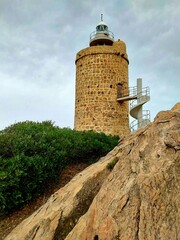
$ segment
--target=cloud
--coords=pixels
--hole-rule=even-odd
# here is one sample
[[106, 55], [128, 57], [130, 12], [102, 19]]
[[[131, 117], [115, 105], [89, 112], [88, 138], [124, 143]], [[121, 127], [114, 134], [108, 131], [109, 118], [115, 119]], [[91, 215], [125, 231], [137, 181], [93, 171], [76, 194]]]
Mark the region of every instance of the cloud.
[[142, 77], [144, 86], [149, 85], [151, 89], [151, 100], [145, 108], [149, 108], [152, 111], [152, 119], [158, 111], [169, 108], [179, 100], [179, 80], [180, 50], [179, 46], [180, 38], [180, 8], [177, 0], [169, 1], [165, 0], [155, 1], [136, 0], [132, 1], [118, 0], [107, 1], [101, 0], [61, 0], [37, 0], [0, 0], [0, 27], [1, 31], [0, 40], [1, 63], [0, 74], [0, 111], [2, 115], [0, 122], [0, 129], [16, 121], [28, 120], [54, 120], [60, 127], [67, 126], [73, 127], [75, 80], [75, 58], [78, 51], [84, 48], [88, 47], [90, 33], [95, 30], [95, 26], [100, 20], [100, 14], [104, 13], [104, 20], [108, 25], [110, 30], [115, 34], [115, 39], [119, 38], [126, 42], [130, 63], [129, 67], [130, 83], [131, 86], [136, 84], [136, 78]]

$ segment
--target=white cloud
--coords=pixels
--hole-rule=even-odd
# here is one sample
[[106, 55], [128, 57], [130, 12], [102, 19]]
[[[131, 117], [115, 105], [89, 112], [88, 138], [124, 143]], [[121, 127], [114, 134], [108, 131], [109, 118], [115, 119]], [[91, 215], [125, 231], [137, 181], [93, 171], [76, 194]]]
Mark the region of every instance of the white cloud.
[[69, 126], [73, 127], [75, 79], [75, 56], [77, 52], [83, 48], [88, 47], [90, 33], [95, 30], [95, 26], [99, 22], [101, 13], [104, 13], [104, 20], [109, 25], [109, 29], [113, 31], [116, 39], [120, 38], [126, 42], [130, 63], [129, 67], [130, 77], [130, 85], [135, 85], [137, 77], [142, 77], [144, 86], [149, 85], [151, 89], [151, 99], [146, 108], [151, 110], [152, 119], [158, 111], [169, 108], [179, 100], [179, 87], [180, 51], [179, 45], [180, 39], [180, 7], [177, 0], [169, 1], [165, 0], [161, 1], [156, 1], [134, 0], [136, 1], [115, 0], [109, 1], [105, 0], [89, 0], [85, 1], [81, 0], [53, 0], [25, 0], [0, 0], [0, 27], [1, 31], [0, 40], [0, 110], [1, 114], [0, 129], [16, 121], [29, 120], [40, 121], [48, 119], [54, 121], [61, 126]]

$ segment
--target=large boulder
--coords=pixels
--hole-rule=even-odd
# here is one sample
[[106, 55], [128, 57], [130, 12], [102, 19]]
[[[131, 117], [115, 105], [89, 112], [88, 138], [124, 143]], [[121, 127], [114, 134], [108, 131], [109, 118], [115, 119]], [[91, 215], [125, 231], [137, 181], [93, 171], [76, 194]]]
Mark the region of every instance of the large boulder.
[[[169, 111], [163, 111], [158, 114], [153, 122], [144, 128], [123, 138], [117, 147], [104, 158], [83, 171], [64, 187], [54, 194], [49, 201], [31, 216], [25, 220], [8, 235], [6, 240], [28, 240], [32, 239], [43, 240], [59, 239], [74, 240], [143, 240], [171, 240], [180, 239], [180, 102]], [[107, 164], [115, 162], [114, 160], [118, 161], [109, 175], [109, 169], [106, 168]]]
[[109, 175], [110, 171], [106, 167], [108, 162], [110, 162], [118, 150], [117, 146], [113, 151], [108, 154], [103, 158], [100, 159], [97, 163], [90, 166], [80, 173], [78, 174], [65, 186], [52, 195], [47, 202], [29, 217], [20, 223], [5, 239], [8, 240], [40, 240], [61, 239], [65, 239], [65, 238], [75, 225], [80, 217], [87, 211], [94, 198], [98, 192], [107, 176]]

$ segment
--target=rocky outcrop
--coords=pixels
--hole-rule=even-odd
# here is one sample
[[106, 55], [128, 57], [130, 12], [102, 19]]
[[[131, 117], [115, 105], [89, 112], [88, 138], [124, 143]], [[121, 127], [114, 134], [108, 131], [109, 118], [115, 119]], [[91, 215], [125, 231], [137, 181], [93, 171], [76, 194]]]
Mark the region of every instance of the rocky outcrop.
[[66, 186], [62, 188], [51, 196], [49, 200], [40, 208], [29, 217], [19, 224], [5, 239], [8, 240], [40, 240], [61, 239], [65, 239], [65, 238], [75, 225], [80, 217], [87, 211], [92, 201], [98, 192], [107, 176], [109, 175], [109, 171], [106, 167], [108, 162], [116, 155], [116, 151], [118, 151], [117, 147], [105, 157], [100, 159], [97, 163], [90, 166], [80, 173], [73, 178]]
[[[123, 138], [117, 147], [103, 159], [89, 167], [51, 197], [48, 202], [30, 217], [24, 221], [16, 228], [12, 232], [5, 240], [28, 239], [46, 240], [55, 239], [78, 240], [138, 240], [176, 240], [180, 239], [180, 134], [180, 102], [169, 111], [163, 111], [158, 114], [153, 122], [146, 127], [138, 131]], [[118, 161], [110, 174], [106, 167], [108, 163], [115, 159]]]

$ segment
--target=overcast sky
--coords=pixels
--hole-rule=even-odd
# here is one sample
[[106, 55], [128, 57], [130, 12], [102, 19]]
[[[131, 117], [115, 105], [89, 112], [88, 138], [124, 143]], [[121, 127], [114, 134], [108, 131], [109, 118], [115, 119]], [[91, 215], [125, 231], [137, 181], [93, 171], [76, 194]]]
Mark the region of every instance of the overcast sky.
[[108, 24], [109, 28], [114, 34], [116, 39], [120, 39], [125, 41], [130, 62], [129, 67], [129, 85], [132, 86], [136, 85], [136, 79], [140, 77], [143, 79], [143, 86], [149, 86], [151, 91], [151, 101], [144, 106], [144, 109], [149, 109], [151, 112], [151, 121], [159, 111], [170, 109], [176, 102], [180, 101], [180, 0], [129, 0], [0, 0], [0, 130], [16, 122], [28, 120], [37, 121], [52, 120], [57, 125], [61, 127], [69, 127], [73, 128], [74, 118], [75, 90], [75, 58], [78, 51], [89, 46], [89, 34], [94, 31], [97, 24], [100, 20], [100, 14], [104, 13], [104, 21]]

